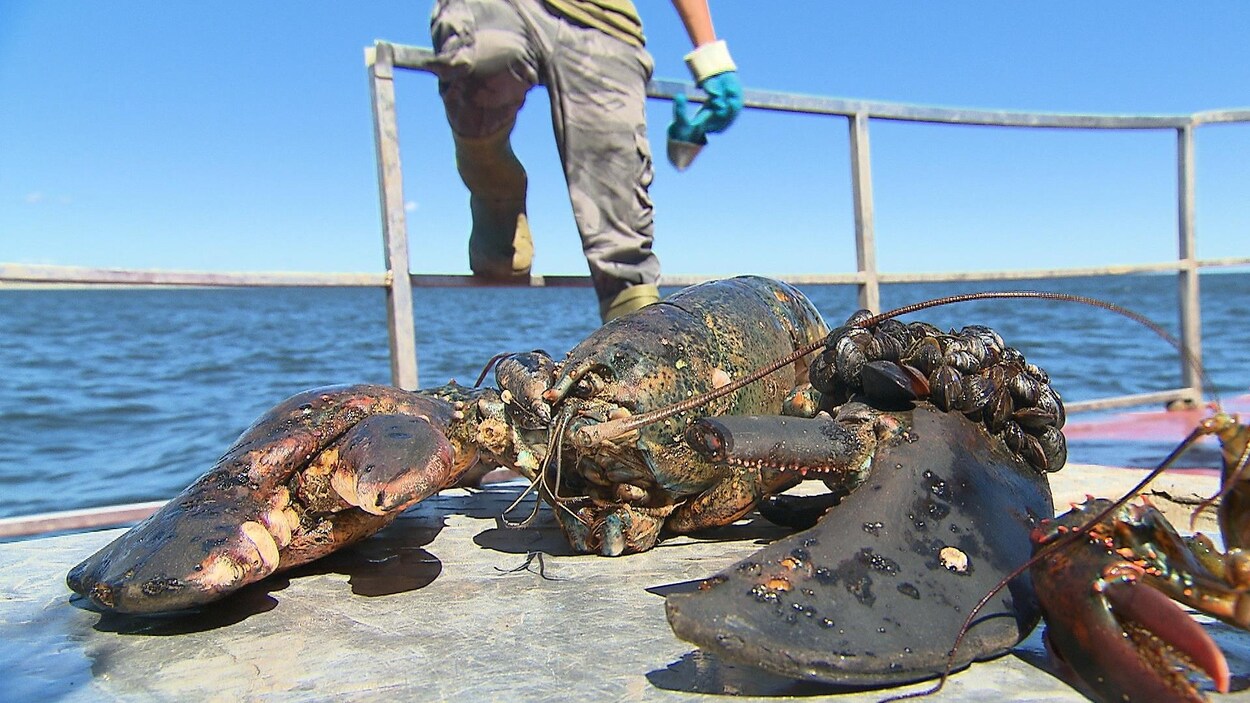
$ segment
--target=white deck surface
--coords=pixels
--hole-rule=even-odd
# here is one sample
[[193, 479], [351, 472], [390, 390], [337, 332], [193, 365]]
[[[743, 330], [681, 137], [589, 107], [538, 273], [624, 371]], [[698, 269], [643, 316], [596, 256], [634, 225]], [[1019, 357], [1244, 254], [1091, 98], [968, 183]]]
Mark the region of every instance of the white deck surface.
[[[759, 518], [695, 538], [671, 538], [649, 553], [614, 559], [571, 555], [547, 511], [532, 530], [504, 530], [494, 520], [520, 489], [504, 483], [482, 492], [447, 491], [414, 508], [387, 530], [344, 553], [253, 586], [197, 614], [176, 619], [134, 619], [100, 615], [72, 601], [63, 576], [74, 565], [121, 532], [114, 530], [0, 544], [0, 672], [5, 675], [0, 700], [123, 701], [141, 700], [532, 701], [773, 701], [788, 697], [855, 703], [928, 686], [860, 692], [782, 679], [716, 660], [674, 637], [665, 621], [663, 593], [667, 587], [706, 577], [753, 552], [759, 543], [784, 534]], [[1051, 674], [1036, 632], [1013, 654], [975, 666], [955, 676], [933, 701], [1085, 701]], [[1229, 656], [1236, 692], [1219, 700], [1250, 700], [1250, 636], [1217, 623], [1208, 626]], [[1094, 473], [1072, 466], [1057, 474], [1056, 504], [1101, 490]], [[529, 551], [545, 552], [541, 577], [537, 560], [522, 568]], [[1110, 480], [1132, 483], [1119, 469]], [[1215, 483], [1209, 479], [1192, 490], [1203, 492]]]

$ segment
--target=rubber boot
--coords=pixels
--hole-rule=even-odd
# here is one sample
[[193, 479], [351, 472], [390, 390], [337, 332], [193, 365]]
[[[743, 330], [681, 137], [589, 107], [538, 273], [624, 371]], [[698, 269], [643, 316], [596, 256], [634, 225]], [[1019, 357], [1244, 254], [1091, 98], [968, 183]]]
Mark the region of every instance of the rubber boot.
[[612, 302], [601, 301], [600, 306], [602, 319], [604, 323], [657, 302], [660, 300], [659, 292], [657, 286], [652, 284], [638, 284], [625, 289], [616, 295]]
[[533, 256], [533, 245], [526, 215], [527, 176], [525, 170], [511, 149], [509, 137], [514, 123], [510, 123], [496, 133], [481, 137], [466, 137], [453, 134], [458, 169], [464, 183], [470, 192], [470, 205], [473, 223], [469, 241], [470, 268], [475, 275], [494, 280], [509, 280], [530, 275]]

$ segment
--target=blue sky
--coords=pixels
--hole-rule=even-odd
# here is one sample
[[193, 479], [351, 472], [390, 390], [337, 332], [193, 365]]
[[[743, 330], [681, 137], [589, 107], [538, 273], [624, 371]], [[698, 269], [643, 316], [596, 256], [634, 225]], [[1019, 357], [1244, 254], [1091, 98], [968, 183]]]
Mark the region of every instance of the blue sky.
[[[95, 3], [0, 0], [0, 262], [189, 270], [270, 271], [378, 271], [383, 264], [364, 50], [376, 38], [427, 46], [429, 2], [175, 3]], [[1182, 113], [1250, 105], [1250, 4], [1233, 0], [1200, 3], [1108, 2], [712, 2], [715, 20], [748, 88], [970, 108], [1103, 113]], [[871, 132], [880, 267], [890, 272], [1011, 269], [1167, 261], [1176, 257], [1175, 132], [1072, 132], [874, 123]], [[677, 174], [662, 158], [668, 103], [651, 102], [649, 121], [656, 161], [657, 249], [666, 273], [845, 273], [854, 269], [846, 123], [843, 119], [747, 112], [729, 132], [718, 135], [689, 171]], [[466, 273], [467, 195], [455, 174], [448, 130], [431, 76], [405, 73], [396, 82], [414, 272]], [[1250, 256], [1250, 124], [1198, 129], [1198, 237], [1202, 258]], [[551, 135], [545, 93], [535, 90], [521, 115], [513, 145], [530, 171], [537, 274], [586, 273]], [[669, 2], [639, 0], [658, 77], [684, 79], [688, 41]]]

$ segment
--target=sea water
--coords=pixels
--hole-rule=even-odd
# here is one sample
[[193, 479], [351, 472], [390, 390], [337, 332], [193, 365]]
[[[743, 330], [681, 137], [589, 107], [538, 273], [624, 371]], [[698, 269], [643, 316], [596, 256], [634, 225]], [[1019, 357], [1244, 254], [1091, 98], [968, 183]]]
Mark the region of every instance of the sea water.
[[[173, 496], [211, 466], [240, 433], [269, 408], [298, 391], [329, 384], [390, 382], [384, 292], [373, 289], [282, 288], [278, 289], [0, 289], [0, 517], [165, 499]], [[1181, 387], [1179, 358], [1168, 344], [1135, 323], [1098, 309], [1045, 301], [984, 301], [925, 311], [906, 317], [954, 328], [986, 323], [1046, 371], [1067, 401]], [[419, 288], [414, 291], [420, 381], [426, 387], [454, 379], [471, 385], [492, 354], [542, 348], [558, 358], [598, 326], [597, 306], [588, 288]], [[882, 306], [888, 308], [942, 295], [978, 290], [1036, 289], [1062, 291], [1105, 299], [1137, 310], [1177, 333], [1177, 283], [1174, 275], [953, 284], [903, 284], [883, 286]], [[1250, 384], [1250, 324], [1250, 273], [1205, 274], [1201, 281], [1204, 362], [1217, 393], [1243, 395]], [[1138, 466], [1160, 459], [1166, 447], [1124, 447], [1138, 455], [1117, 456], [1115, 446], [1073, 443], [1070, 460]], [[856, 308], [852, 286], [802, 286], [832, 326], [844, 321]]]

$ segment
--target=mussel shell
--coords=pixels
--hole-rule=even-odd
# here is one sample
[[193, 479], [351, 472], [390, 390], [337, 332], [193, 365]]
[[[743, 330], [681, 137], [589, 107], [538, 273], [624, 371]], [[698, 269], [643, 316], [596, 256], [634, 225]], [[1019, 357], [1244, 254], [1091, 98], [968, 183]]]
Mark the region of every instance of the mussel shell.
[[905, 351], [910, 348], [914, 340], [906, 326], [896, 320], [890, 320], [882, 321], [873, 331], [873, 340], [866, 350], [866, 354], [870, 360], [900, 361]]
[[1020, 453], [1027, 463], [1040, 471], [1046, 471], [1049, 463], [1046, 453], [1039, 440], [1036, 436], [1024, 432], [1021, 436], [1023, 440], [1019, 450]]
[[910, 402], [929, 396], [929, 387], [927, 379], [916, 369], [889, 361], [880, 360], [867, 363], [863, 368], [861, 376], [863, 392], [875, 405], [879, 404], [884, 407], [903, 407]]
[[1056, 426], [1047, 426], [1036, 436], [1045, 457], [1045, 464], [1041, 468], [1049, 472], [1059, 471], [1065, 464], [1067, 457], [1066, 440], [1061, 431]]
[[835, 360], [832, 347], [827, 347], [822, 352], [813, 356], [808, 370], [810, 383], [818, 391], [825, 394], [833, 394], [844, 385], [837, 377]]
[[960, 372], [952, 366], [941, 365], [929, 376], [930, 396], [930, 401], [941, 410], [948, 411], [955, 408], [963, 392]]
[[1002, 435], [1008, 447], [1014, 452], [1019, 453], [1023, 452], [1026, 439], [1026, 435], [1022, 427], [1017, 422], [1011, 421], [1007, 421], [1003, 429]]
[[960, 337], [951, 340], [946, 347], [946, 352], [949, 359], [951, 354], [962, 353], [967, 353], [975, 362], [974, 369], [979, 368], [983, 365], [987, 358], [987, 349], [983, 342], [978, 338], [974, 336]]
[[1012, 416], [1015, 421], [1026, 427], [1039, 429], [1047, 426], [1054, 425], [1058, 420], [1058, 415], [1053, 406], [1050, 409], [1040, 406], [1017, 408]]
[[959, 411], [969, 415], [979, 412], [987, 405], [994, 391], [994, 386], [988, 377], [980, 374], [963, 376], [962, 391], [956, 406]]
[[872, 311], [868, 309], [862, 308], [856, 311], [849, 316], [845, 324], [847, 326], [860, 326], [860, 324], [874, 315]]
[[957, 349], [953, 350], [948, 347], [944, 355], [944, 363], [955, 368], [963, 373], [974, 373], [980, 369], [981, 365], [981, 360], [973, 353], [965, 349]]
[[1046, 385], [1039, 397], [1038, 406], [1042, 408], [1053, 409], [1056, 418], [1053, 424], [1055, 428], [1062, 429], [1066, 421], [1066, 413], [1061, 396], [1052, 386]]
[[869, 360], [865, 350], [873, 342], [872, 334], [867, 330], [860, 328], [850, 328], [845, 334], [837, 338], [833, 346], [834, 369], [838, 379], [851, 388], [860, 388], [860, 377], [863, 367]]
[[1003, 386], [996, 386], [991, 393], [984, 412], [984, 418], [990, 431], [996, 433], [1001, 432], [1007, 421], [1011, 418], [1014, 411], [1014, 405], [1009, 391]]
[[1017, 406], [1032, 406], [1036, 404], [1041, 392], [1041, 383], [1029, 373], [1023, 371], [1010, 376], [1008, 383], [1008, 387]]
[[960, 335], [966, 337], [973, 337], [979, 339], [985, 346], [987, 351], [990, 356], [996, 356], [1000, 355], [1006, 346], [1000, 335], [990, 327], [982, 325], [969, 325], [964, 327], [960, 331]]
[[942, 335], [943, 333], [941, 329], [932, 324], [920, 321], [917, 321], [906, 324], [914, 339], [920, 339], [926, 337], [934, 338]]
[[934, 337], [925, 337], [915, 341], [903, 357], [903, 362], [916, 368], [927, 376], [931, 375], [936, 368], [941, 365], [943, 356], [939, 342]]
[[900, 360], [907, 346], [906, 340], [884, 334], [874, 333], [872, 341], [865, 351], [867, 357], [871, 360], [881, 360], [894, 362]]

